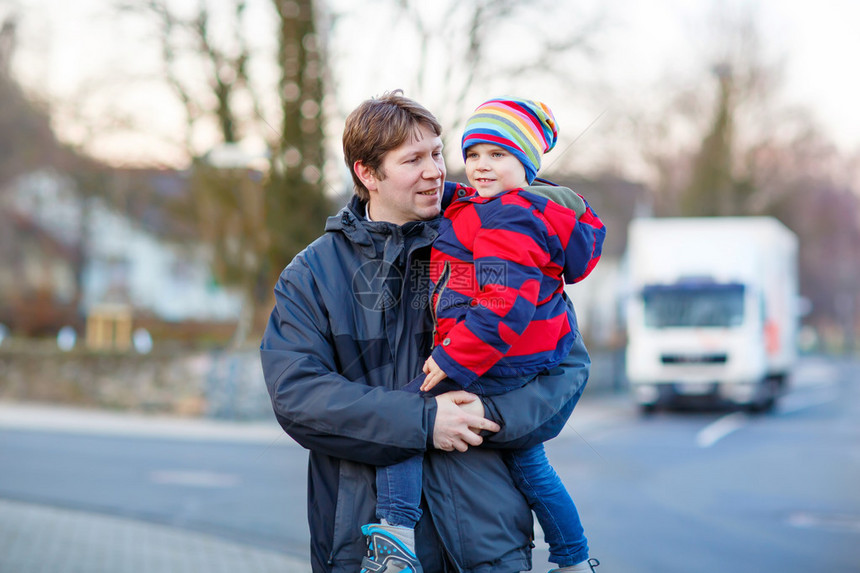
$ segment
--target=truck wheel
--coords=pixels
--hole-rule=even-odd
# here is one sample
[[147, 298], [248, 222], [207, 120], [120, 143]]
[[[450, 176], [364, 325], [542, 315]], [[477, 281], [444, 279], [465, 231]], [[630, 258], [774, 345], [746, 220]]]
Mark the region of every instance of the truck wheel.
[[640, 414], [644, 416], [650, 416], [655, 413], [657, 408], [656, 404], [639, 404], [639, 410]]
[[777, 400], [781, 393], [781, 380], [775, 377], [769, 377], [762, 382], [762, 397], [757, 401], [752, 402], [748, 407], [749, 412], [759, 414], [772, 412], [775, 408]]
[[774, 410], [776, 403], [776, 398], [772, 396], [758, 402], [754, 402], [748, 405], [748, 412], [756, 414], [761, 414], [768, 413]]

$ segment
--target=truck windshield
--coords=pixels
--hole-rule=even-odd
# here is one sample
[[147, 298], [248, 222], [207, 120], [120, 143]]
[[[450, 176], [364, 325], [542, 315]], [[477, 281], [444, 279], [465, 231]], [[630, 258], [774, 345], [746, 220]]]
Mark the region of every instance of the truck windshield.
[[744, 286], [739, 284], [683, 284], [653, 286], [645, 287], [643, 294], [646, 327], [655, 328], [688, 327], [730, 327], [739, 325], [743, 322], [744, 304]]

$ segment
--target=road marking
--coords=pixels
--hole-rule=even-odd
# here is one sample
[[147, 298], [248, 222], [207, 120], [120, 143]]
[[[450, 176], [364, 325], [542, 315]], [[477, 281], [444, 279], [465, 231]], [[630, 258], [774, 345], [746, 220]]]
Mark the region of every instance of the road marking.
[[860, 533], [860, 516], [855, 515], [833, 514], [816, 514], [805, 512], [797, 512], [790, 515], [787, 520], [790, 525], [799, 528], [807, 529], [812, 528], [825, 529], [833, 531], [844, 531]]
[[217, 488], [222, 488], [233, 487], [239, 484], [241, 480], [236, 475], [203, 471], [177, 470], [159, 470], [149, 473], [149, 480], [158, 484], [181, 485], [194, 487]]
[[748, 420], [748, 416], [742, 412], [735, 412], [720, 418], [699, 431], [696, 437], [696, 443], [701, 448], [707, 448], [712, 446], [723, 438], [744, 426]]

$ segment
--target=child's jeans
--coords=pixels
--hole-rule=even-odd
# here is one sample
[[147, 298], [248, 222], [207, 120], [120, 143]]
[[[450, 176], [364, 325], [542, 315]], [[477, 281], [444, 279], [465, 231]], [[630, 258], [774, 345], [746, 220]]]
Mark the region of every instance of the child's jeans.
[[550, 549], [549, 561], [563, 567], [577, 564], [588, 559], [588, 545], [577, 509], [561, 480], [547, 459], [543, 443], [527, 449], [505, 451], [504, 459], [519, 490], [523, 493], [540, 524]]
[[[393, 525], [414, 528], [423, 513], [419, 508], [422, 491], [423, 469], [423, 454], [419, 454], [396, 464], [377, 467], [376, 475], [377, 491], [376, 517]], [[447, 378], [443, 379], [430, 392], [422, 393], [420, 387], [426, 376], [421, 374], [401, 389], [404, 391], [433, 396], [449, 391], [463, 389]]]
[[[550, 548], [550, 561], [564, 567], [580, 563], [588, 558], [587, 542], [577, 509], [561, 480], [548, 461], [543, 443], [527, 449], [506, 451], [504, 457], [515, 484], [525, 497], [537, 517]], [[396, 464], [377, 468], [377, 504], [376, 517], [394, 525], [414, 528], [421, 516], [420, 504], [421, 494], [423, 455], [418, 455]], [[428, 394], [435, 395], [454, 389], [455, 384], [446, 378]], [[406, 386], [402, 390], [416, 392], [425, 378], [421, 375]]]

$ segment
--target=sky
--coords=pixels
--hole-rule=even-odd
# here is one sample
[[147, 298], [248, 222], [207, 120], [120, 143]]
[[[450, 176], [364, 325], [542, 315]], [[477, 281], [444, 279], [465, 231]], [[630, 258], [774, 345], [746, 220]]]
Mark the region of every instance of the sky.
[[[860, 35], [856, 29], [860, 19], [860, 3], [853, 0], [742, 0], [715, 2], [700, 0], [607, 0], [591, 2], [584, 0], [575, 4], [605, 7], [607, 13], [606, 30], [599, 35], [600, 63], [593, 75], [634, 100], [640, 92], [650, 91], [668, 76], [693, 76], [693, 67], [701, 65], [701, 55], [712, 32], [715, 5], [726, 11], [751, 10], [761, 27], [764, 56], [771, 61], [785, 60], [782, 98], [786, 105], [801, 105], [808, 108], [845, 152], [860, 152], [860, 76], [850, 61], [860, 53]], [[363, 74], [352, 80], [353, 104], [396, 83], [397, 74], [380, 64], [372, 74]], [[391, 41], [387, 38], [349, 44], [355, 60], [374, 61]], [[365, 13], [363, 21], [357, 17], [352, 29], [357, 36], [379, 16]], [[356, 67], [348, 60], [341, 69], [345, 71]]]
[[789, 61], [786, 90], [796, 102], [808, 105], [829, 129], [839, 145], [845, 150], [860, 151], [860, 75], [856, 71], [856, 63], [852, 63], [860, 52], [860, 36], [857, 32], [857, 25], [860, 21], [860, 4], [851, 0], [826, 0], [815, 2], [808, 0], [793, 0], [782, 3], [773, 2], [773, 9], [780, 16], [771, 23], [770, 34], [777, 38], [785, 37], [786, 56]]
[[[583, 0], [572, 4], [592, 9], [605, 6], [609, 25], [599, 36], [600, 63], [576, 81], [599, 80], [599, 84], [625, 97], [613, 99], [616, 106], [632, 105], [639, 94], [653, 93], [667, 77], [689, 75], [711, 25], [715, 6], [754, 10], [761, 25], [765, 55], [786, 61], [782, 99], [785, 104], [805, 106], [845, 154], [860, 153], [860, 75], [848, 59], [860, 54], [860, 37], [855, 28], [860, 19], [860, 3], [853, 0], [739, 0], [718, 2], [695, 0], [652, 0], [643, 3], [632, 0]], [[14, 6], [19, 11], [19, 40], [15, 71], [30, 90], [47, 92], [55, 101], [72, 101], [101, 88], [103, 96], [91, 98], [86, 106], [67, 105], [57, 125], [62, 136], [78, 142], [92, 141], [91, 152], [104, 158], [120, 155], [130, 162], [172, 163], [177, 149], [165, 143], [183, 121], [178, 107], [168, 101], [167, 91], [144, 82], [133, 83], [120, 73], [112, 83], [110, 70], [136, 69], [153, 77], [159, 72], [155, 51], [142, 49], [145, 28], [129, 19], [118, 20], [105, 12], [105, 0], [0, 0], [0, 16]], [[415, 71], [408, 68], [415, 58], [408, 50], [393, 49], [390, 30], [378, 11], [359, 9], [350, 0], [329, 0], [334, 8], [348, 13], [341, 21], [334, 47], [337, 105], [343, 114], [366, 97], [412, 83]], [[88, 127], [76, 117], [99, 118], [110, 114], [141, 115], [151, 134], [92, 138], [99, 125]], [[564, 104], [580, 100], [554, 90], [552, 106], [570, 138], [584, 131], [601, 111], [600, 105], [567, 110]], [[509, 78], [498, 78], [499, 84], [544, 93], [532, 82], [521, 87]], [[393, 40], [396, 45], [407, 46], [407, 38]], [[592, 138], [600, 138], [600, 130], [595, 128]], [[385, 1], [366, 0], [380, 7]]]

